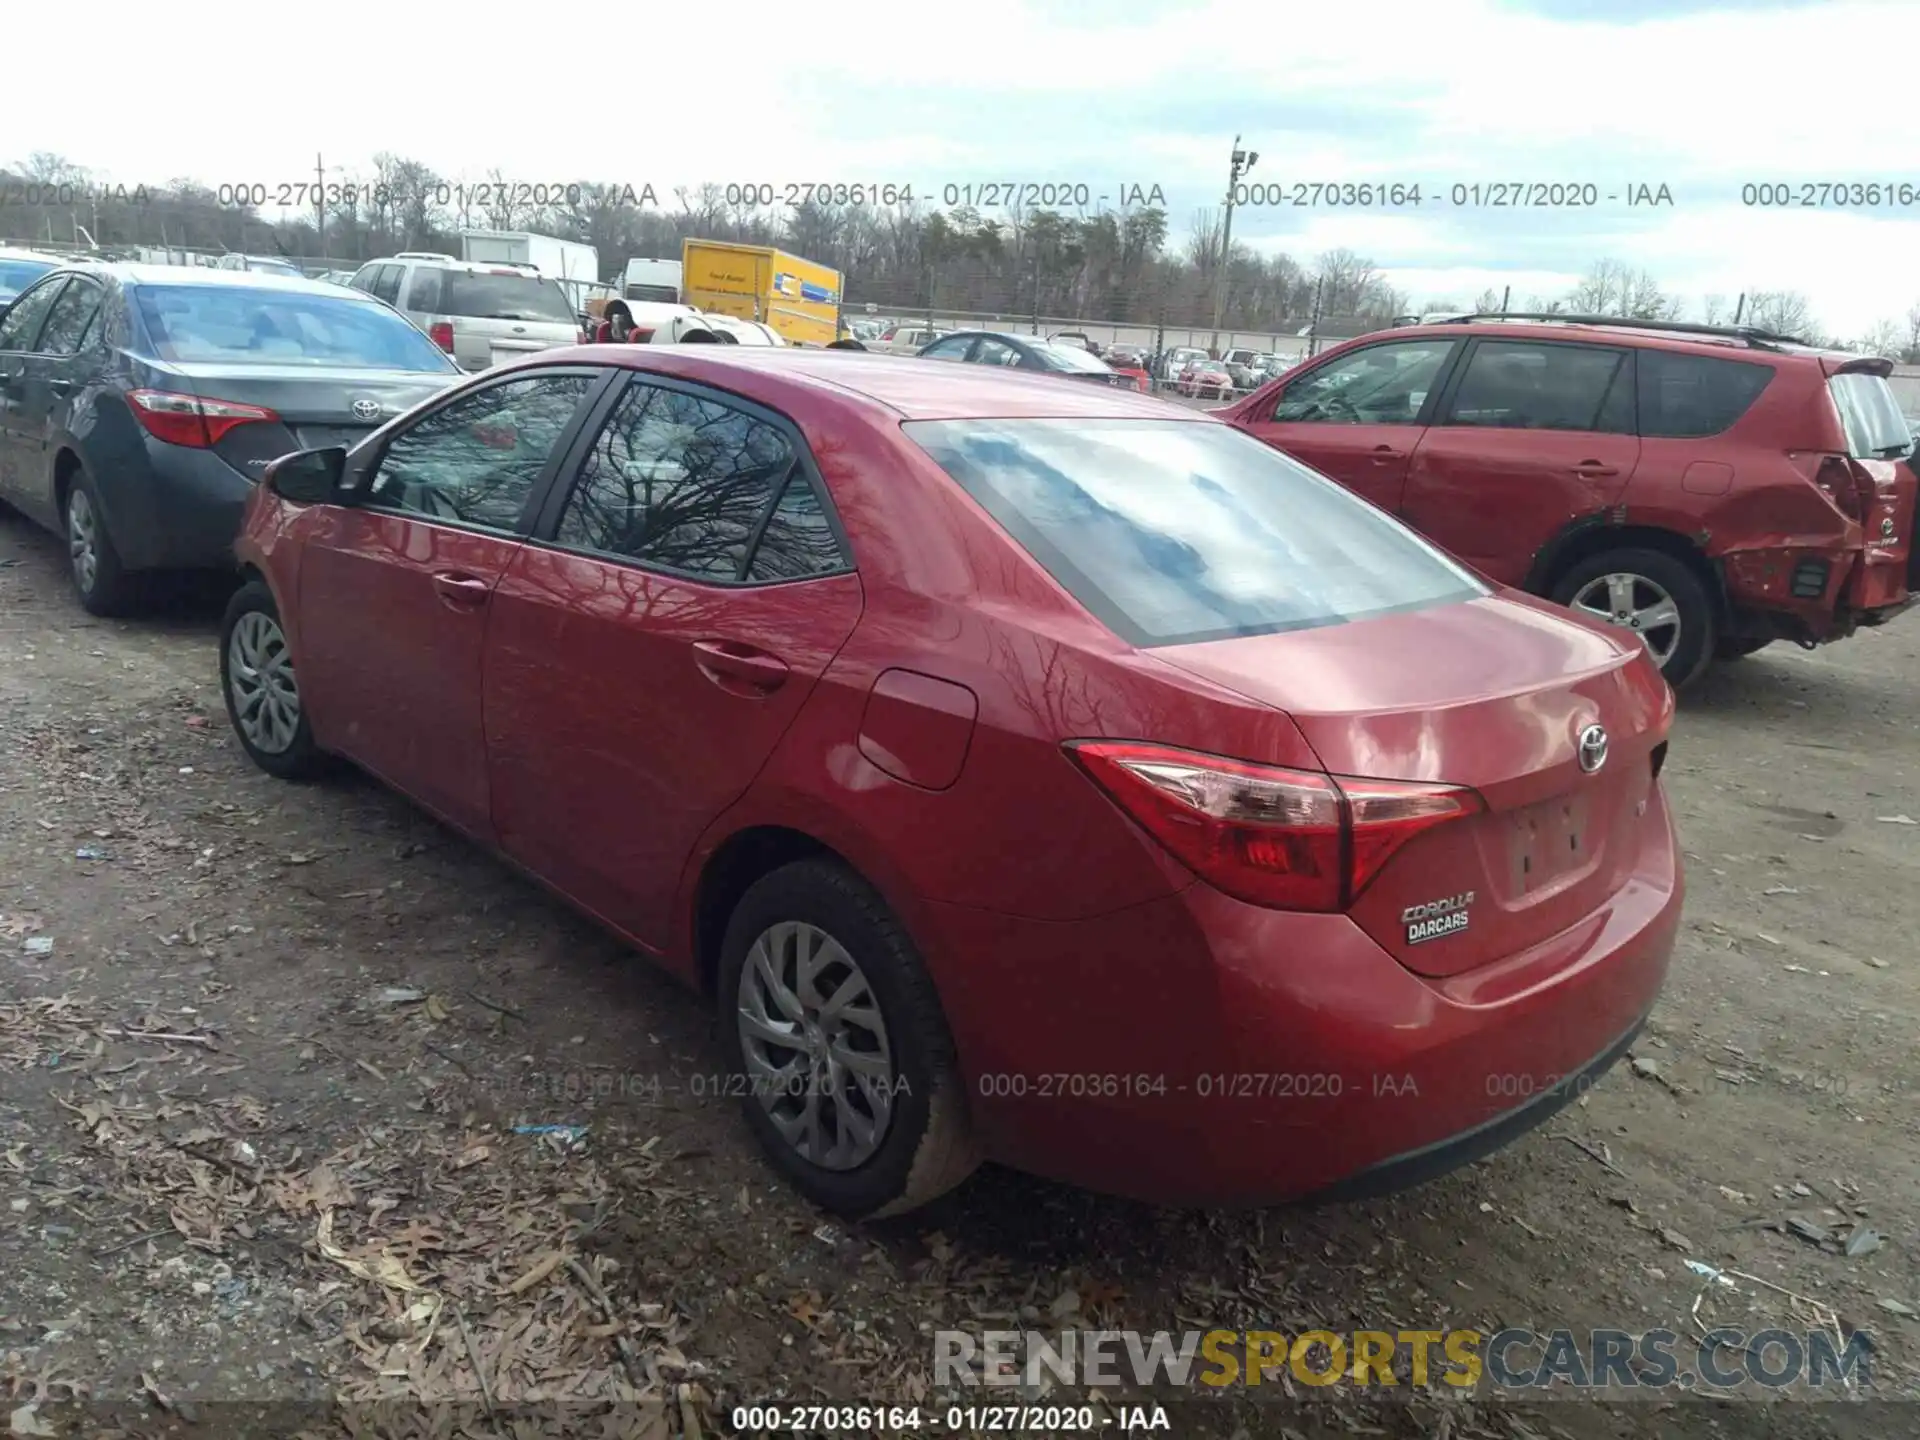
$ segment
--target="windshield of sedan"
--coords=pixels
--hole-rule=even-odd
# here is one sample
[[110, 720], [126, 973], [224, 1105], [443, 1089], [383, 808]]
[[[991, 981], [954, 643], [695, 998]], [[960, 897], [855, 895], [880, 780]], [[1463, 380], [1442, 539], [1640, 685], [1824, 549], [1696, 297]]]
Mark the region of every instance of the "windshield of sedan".
[[0, 294], [17, 294], [42, 275], [55, 268], [55, 262], [24, 259], [0, 259]]
[[1123, 640], [1144, 648], [1318, 627], [1475, 598], [1490, 593], [1474, 576], [1391, 518], [1324, 477], [1228, 426], [1190, 420], [1016, 420], [911, 421], [902, 428], [1087, 610]]
[[140, 286], [131, 293], [159, 359], [172, 362], [348, 367], [443, 373], [457, 369], [446, 355], [414, 326], [381, 305], [351, 297], [220, 285]]

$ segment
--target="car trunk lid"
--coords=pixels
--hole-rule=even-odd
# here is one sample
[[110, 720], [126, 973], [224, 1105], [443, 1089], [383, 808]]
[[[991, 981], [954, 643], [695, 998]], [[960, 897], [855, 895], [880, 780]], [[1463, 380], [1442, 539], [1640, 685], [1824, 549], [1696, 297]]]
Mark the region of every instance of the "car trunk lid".
[[[1399, 850], [1353, 904], [1348, 913], [1376, 942], [1416, 974], [1441, 977], [1511, 955], [1560, 933], [1600, 907], [1633, 873], [1640, 828], [1672, 712], [1672, 694], [1644, 655], [1617, 637], [1525, 597], [1496, 596], [1343, 625], [1157, 649], [1160, 660], [1286, 712], [1331, 774], [1468, 787], [1483, 799], [1485, 810], [1423, 832]], [[1597, 725], [1606, 736], [1603, 762], [1590, 771], [1582, 762], [1582, 742]], [[1452, 673], [1437, 675], [1431, 656], [1454, 659]]]
[[391, 418], [436, 394], [460, 377], [454, 373], [398, 372], [386, 369], [316, 369], [304, 366], [173, 363], [153, 366], [155, 387], [270, 411], [277, 418], [232, 427], [212, 447], [230, 466], [256, 479], [267, 462], [291, 451], [337, 445], [349, 446]]

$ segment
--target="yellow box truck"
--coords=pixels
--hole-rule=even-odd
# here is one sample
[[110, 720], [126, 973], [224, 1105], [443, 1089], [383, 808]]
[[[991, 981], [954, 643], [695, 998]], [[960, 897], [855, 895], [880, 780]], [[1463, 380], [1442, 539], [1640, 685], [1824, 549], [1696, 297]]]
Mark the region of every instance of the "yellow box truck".
[[682, 301], [699, 309], [768, 325], [790, 343], [824, 346], [838, 338], [843, 277], [832, 269], [770, 247], [695, 239], [683, 241]]

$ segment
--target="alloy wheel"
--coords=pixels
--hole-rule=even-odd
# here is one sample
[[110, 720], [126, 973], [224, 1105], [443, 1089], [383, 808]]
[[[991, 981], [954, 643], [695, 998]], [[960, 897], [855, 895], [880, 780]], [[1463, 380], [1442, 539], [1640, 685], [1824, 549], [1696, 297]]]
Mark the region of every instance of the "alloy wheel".
[[67, 512], [67, 535], [71, 569], [76, 584], [83, 594], [91, 596], [97, 580], [99, 568], [99, 527], [89, 494], [85, 489], [75, 488], [69, 497]]
[[243, 614], [233, 627], [228, 646], [228, 679], [235, 716], [246, 740], [262, 753], [279, 755], [287, 751], [294, 742], [300, 719], [300, 701], [291, 655], [281, 628], [273, 617], [256, 609]]
[[1657, 661], [1664, 667], [1681, 641], [1682, 627], [1680, 609], [1666, 589], [1644, 575], [1616, 571], [1593, 578], [1574, 595], [1570, 607], [1637, 633]]
[[871, 1158], [883, 1143], [891, 1118], [896, 1076], [889, 1035], [873, 987], [853, 956], [826, 932], [805, 922], [784, 922], [767, 928], [747, 950], [739, 990], [736, 1020], [748, 1086], [777, 1131], [799, 1156], [822, 1169], [852, 1170]]

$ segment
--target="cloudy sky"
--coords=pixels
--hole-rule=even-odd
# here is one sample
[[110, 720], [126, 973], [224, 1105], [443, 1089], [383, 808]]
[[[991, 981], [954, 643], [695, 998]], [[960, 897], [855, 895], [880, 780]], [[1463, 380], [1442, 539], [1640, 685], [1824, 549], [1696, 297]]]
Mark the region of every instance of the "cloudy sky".
[[[1235, 214], [1236, 237], [1306, 259], [1340, 245], [1370, 256], [1417, 305], [1467, 303], [1486, 285], [1525, 297], [1562, 290], [1601, 256], [1644, 267], [1687, 297], [1795, 288], [1833, 331], [1853, 336], [1920, 303], [1920, 126], [1912, 57], [1920, 51], [1920, 4], [1662, 0], [1376, 0], [1364, 5], [1277, 4], [1270, 0], [970, 0], [960, 7], [840, 0], [620, 7], [476, 8], [337, 0], [318, 11], [201, 0], [174, 22], [154, 25], [152, 6], [95, 2], [84, 52], [70, 45], [68, 12], [35, 4], [8, 18], [8, 53], [71, 57], [71, 63], [9, 66], [3, 161], [50, 149], [115, 181], [283, 184], [311, 179], [317, 152], [333, 174], [363, 172], [380, 149], [420, 158], [449, 179], [608, 180], [652, 186], [668, 205], [676, 184], [809, 181], [911, 184], [922, 197], [985, 181], [1062, 182], [1117, 204], [1126, 186], [1160, 186], [1177, 236], [1222, 196], [1233, 135], [1261, 156], [1248, 181], [1278, 186]], [[1355, 210], [1291, 204], [1295, 184], [1418, 184], [1423, 203]], [[1558, 208], [1472, 204], [1501, 182], [1593, 188], [1597, 205]], [[1880, 204], [1835, 205], [1833, 187], [1877, 184]], [[1791, 207], [1743, 204], [1747, 185], [1780, 186]], [[1629, 206], [1637, 186], [1668, 189], [1671, 205]]]

